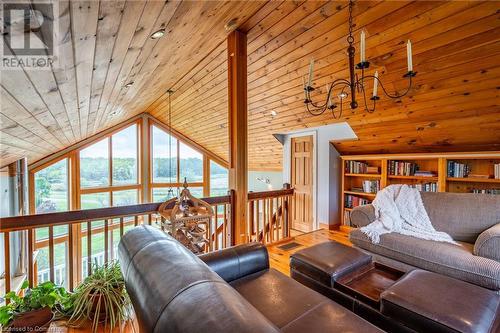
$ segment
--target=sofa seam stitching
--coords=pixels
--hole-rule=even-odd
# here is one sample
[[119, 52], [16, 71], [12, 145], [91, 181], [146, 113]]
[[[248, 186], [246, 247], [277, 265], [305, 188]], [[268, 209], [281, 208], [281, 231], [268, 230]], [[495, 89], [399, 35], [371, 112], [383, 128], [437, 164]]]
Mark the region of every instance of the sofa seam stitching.
[[[444, 266], [444, 267], [453, 269], [457, 270], [461, 272], [477, 275], [478, 275], [487, 279], [491, 279], [492, 281], [499, 282], [500, 284], [500, 279], [495, 279], [486, 275], [480, 274], [475, 273], [458, 268], [444, 264], [429, 260], [425, 260], [427, 261], [434, 264]], [[376, 245], [379, 246], [389, 250], [394, 251], [394, 249], [378, 244]], [[407, 255], [412, 258], [419, 259], [423, 259], [418, 257], [404, 253], [404, 255]], [[363, 242], [371, 244], [371, 243], [362, 240]], [[492, 260], [488, 258], [484, 258], [490, 260]], [[401, 253], [403, 252], [399, 252], [397, 253]], [[398, 259], [393, 259], [396, 260]]]
[[210, 280], [200, 280], [202, 281], [197, 281], [190, 284], [186, 286], [177, 292], [165, 305], [161, 310], [158, 315], [155, 321], [155, 325], [153, 328], [153, 332], [155, 332], [159, 319], [171, 302], [173, 301], [180, 295], [185, 291], [197, 285], [198, 285], [211, 282], [216, 283], [220, 283], [226, 285], [228, 284], [224, 281]]
[[311, 312], [316, 309], [320, 306], [324, 304], [326, 304], [329, 302], [326, 300], [324, 300], [310, 309], [300, 315], [296, 318], [291, 321], [279, 329], [281, 330], [281, 331], [292, 324], [298, 320], [302, 318]]

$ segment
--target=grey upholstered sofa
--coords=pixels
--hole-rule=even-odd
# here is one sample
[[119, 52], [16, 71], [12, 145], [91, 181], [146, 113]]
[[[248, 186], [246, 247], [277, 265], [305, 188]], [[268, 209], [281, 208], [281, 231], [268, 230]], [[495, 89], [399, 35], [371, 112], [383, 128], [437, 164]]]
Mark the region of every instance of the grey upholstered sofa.
[[[407, 271], [416, 267], [457, 278], [466, 281], [494, 290], [500, 290], [500, 196], [483, 194], [439, 193], [422, 192], [422, 200], [435, 230], [447, 232], [460, 245], [424, 240], [395, 233], [386, 234], [381, 236], [380, 243], [374, 245], [359, 228], [351, 231], [349, 237], [352, 243], [357, 247], [373, 255], [375, 260], [390, 266]], [[351, 215], [351, 223], [356, 226], [361, 227], [371, 223], [375, 218], [373, 205], [367, 205], [354, 208]]]

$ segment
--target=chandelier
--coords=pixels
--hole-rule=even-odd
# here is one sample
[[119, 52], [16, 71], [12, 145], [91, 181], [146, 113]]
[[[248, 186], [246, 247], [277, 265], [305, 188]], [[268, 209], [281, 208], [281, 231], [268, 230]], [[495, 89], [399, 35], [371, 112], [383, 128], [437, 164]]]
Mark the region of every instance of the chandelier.
[[[312, 85], [314, 59], [311, 59], [307, 84], [304, 77], [303, 87], [305, 97], [304, 101], [307, 111], [314, 116], [322, 114], [329, 109], [335, 119], [341, 118], [343, 109], [343, 102], [350, 96], [350, 108], [354, 110], [358, 107], [358, 102], [355, 95], [359, 93], [362, 97], [365, 111], [371, 113], [375, 111], [376, 103], [380, 98], [378, 95], [378, 86], [380, 85], [385, 96], [393, 99], [397, 99], [406, 95], [410, 90], [412, 86], [412, 78], [416, 76], [416, 72], [413, 72], [411, 43], [408, 39], [407, 46], [407, 73], [402, 76], [408, 80], [408, 87], [402, 94], [397, 93], [393, 94], [388, 93], [378, 75], [378, 71], [375, 71], [374, 75], [365, 75], [365, 69], [369, 68], [370, 63], [366, 61], [365, 52], [365, 32], [361, 30], [360, 37], [360, 62], [354, 66], [355, 53], [353, 31], [353, 0], [349, 0], [349, 33], [347, 40], [349, 47], [346, 49], [349, 57], [349, 80], [345, 79], [336, 79], [330, 85], [326, 85], [327, 97], [324, 103], [313, 102], [310, 93], [316, 89]], [[367, 79], [373, 79], [373, 89], [371, 98], [366, 97], [365, 82]], [[339, 103], [336, 103], [334, 97], [334, 89], [338, 89], [338, 95]], [[361, 71], [360, 77], [355, 72], [355, 68]], [[372, 101], [372, 108], [368, 106], [368, 99]], [[340, 111], [337, 116], [335, 111], [339, 107]]]

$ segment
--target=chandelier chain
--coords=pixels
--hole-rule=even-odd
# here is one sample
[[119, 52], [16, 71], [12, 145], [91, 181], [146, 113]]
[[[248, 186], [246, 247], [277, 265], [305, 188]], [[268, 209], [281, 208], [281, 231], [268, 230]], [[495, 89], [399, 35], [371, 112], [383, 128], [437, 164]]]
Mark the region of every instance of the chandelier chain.
[[350, 46], [354, 43], [353, 30], [353, 1], [351, 0], [349, 2], [349, 34], [347, 38], [347, 40]]

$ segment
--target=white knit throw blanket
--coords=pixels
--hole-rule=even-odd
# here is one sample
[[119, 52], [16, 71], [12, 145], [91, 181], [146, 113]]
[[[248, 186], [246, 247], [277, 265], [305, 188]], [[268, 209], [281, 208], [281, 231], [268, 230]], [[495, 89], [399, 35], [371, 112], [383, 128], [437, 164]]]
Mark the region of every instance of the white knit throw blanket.
[[374, 244], [379, 243], [381, 235], [393, 232], [411, 236], [423, 239], [457, 244], [447, 233], [436, 231], [432, 225], [424, 206], [419, 191], [406, 185], [390, 185], [377, 193], [376, 197], [372, 203], [375, 209], [376, 220], [360, 230], [367, 235]]

